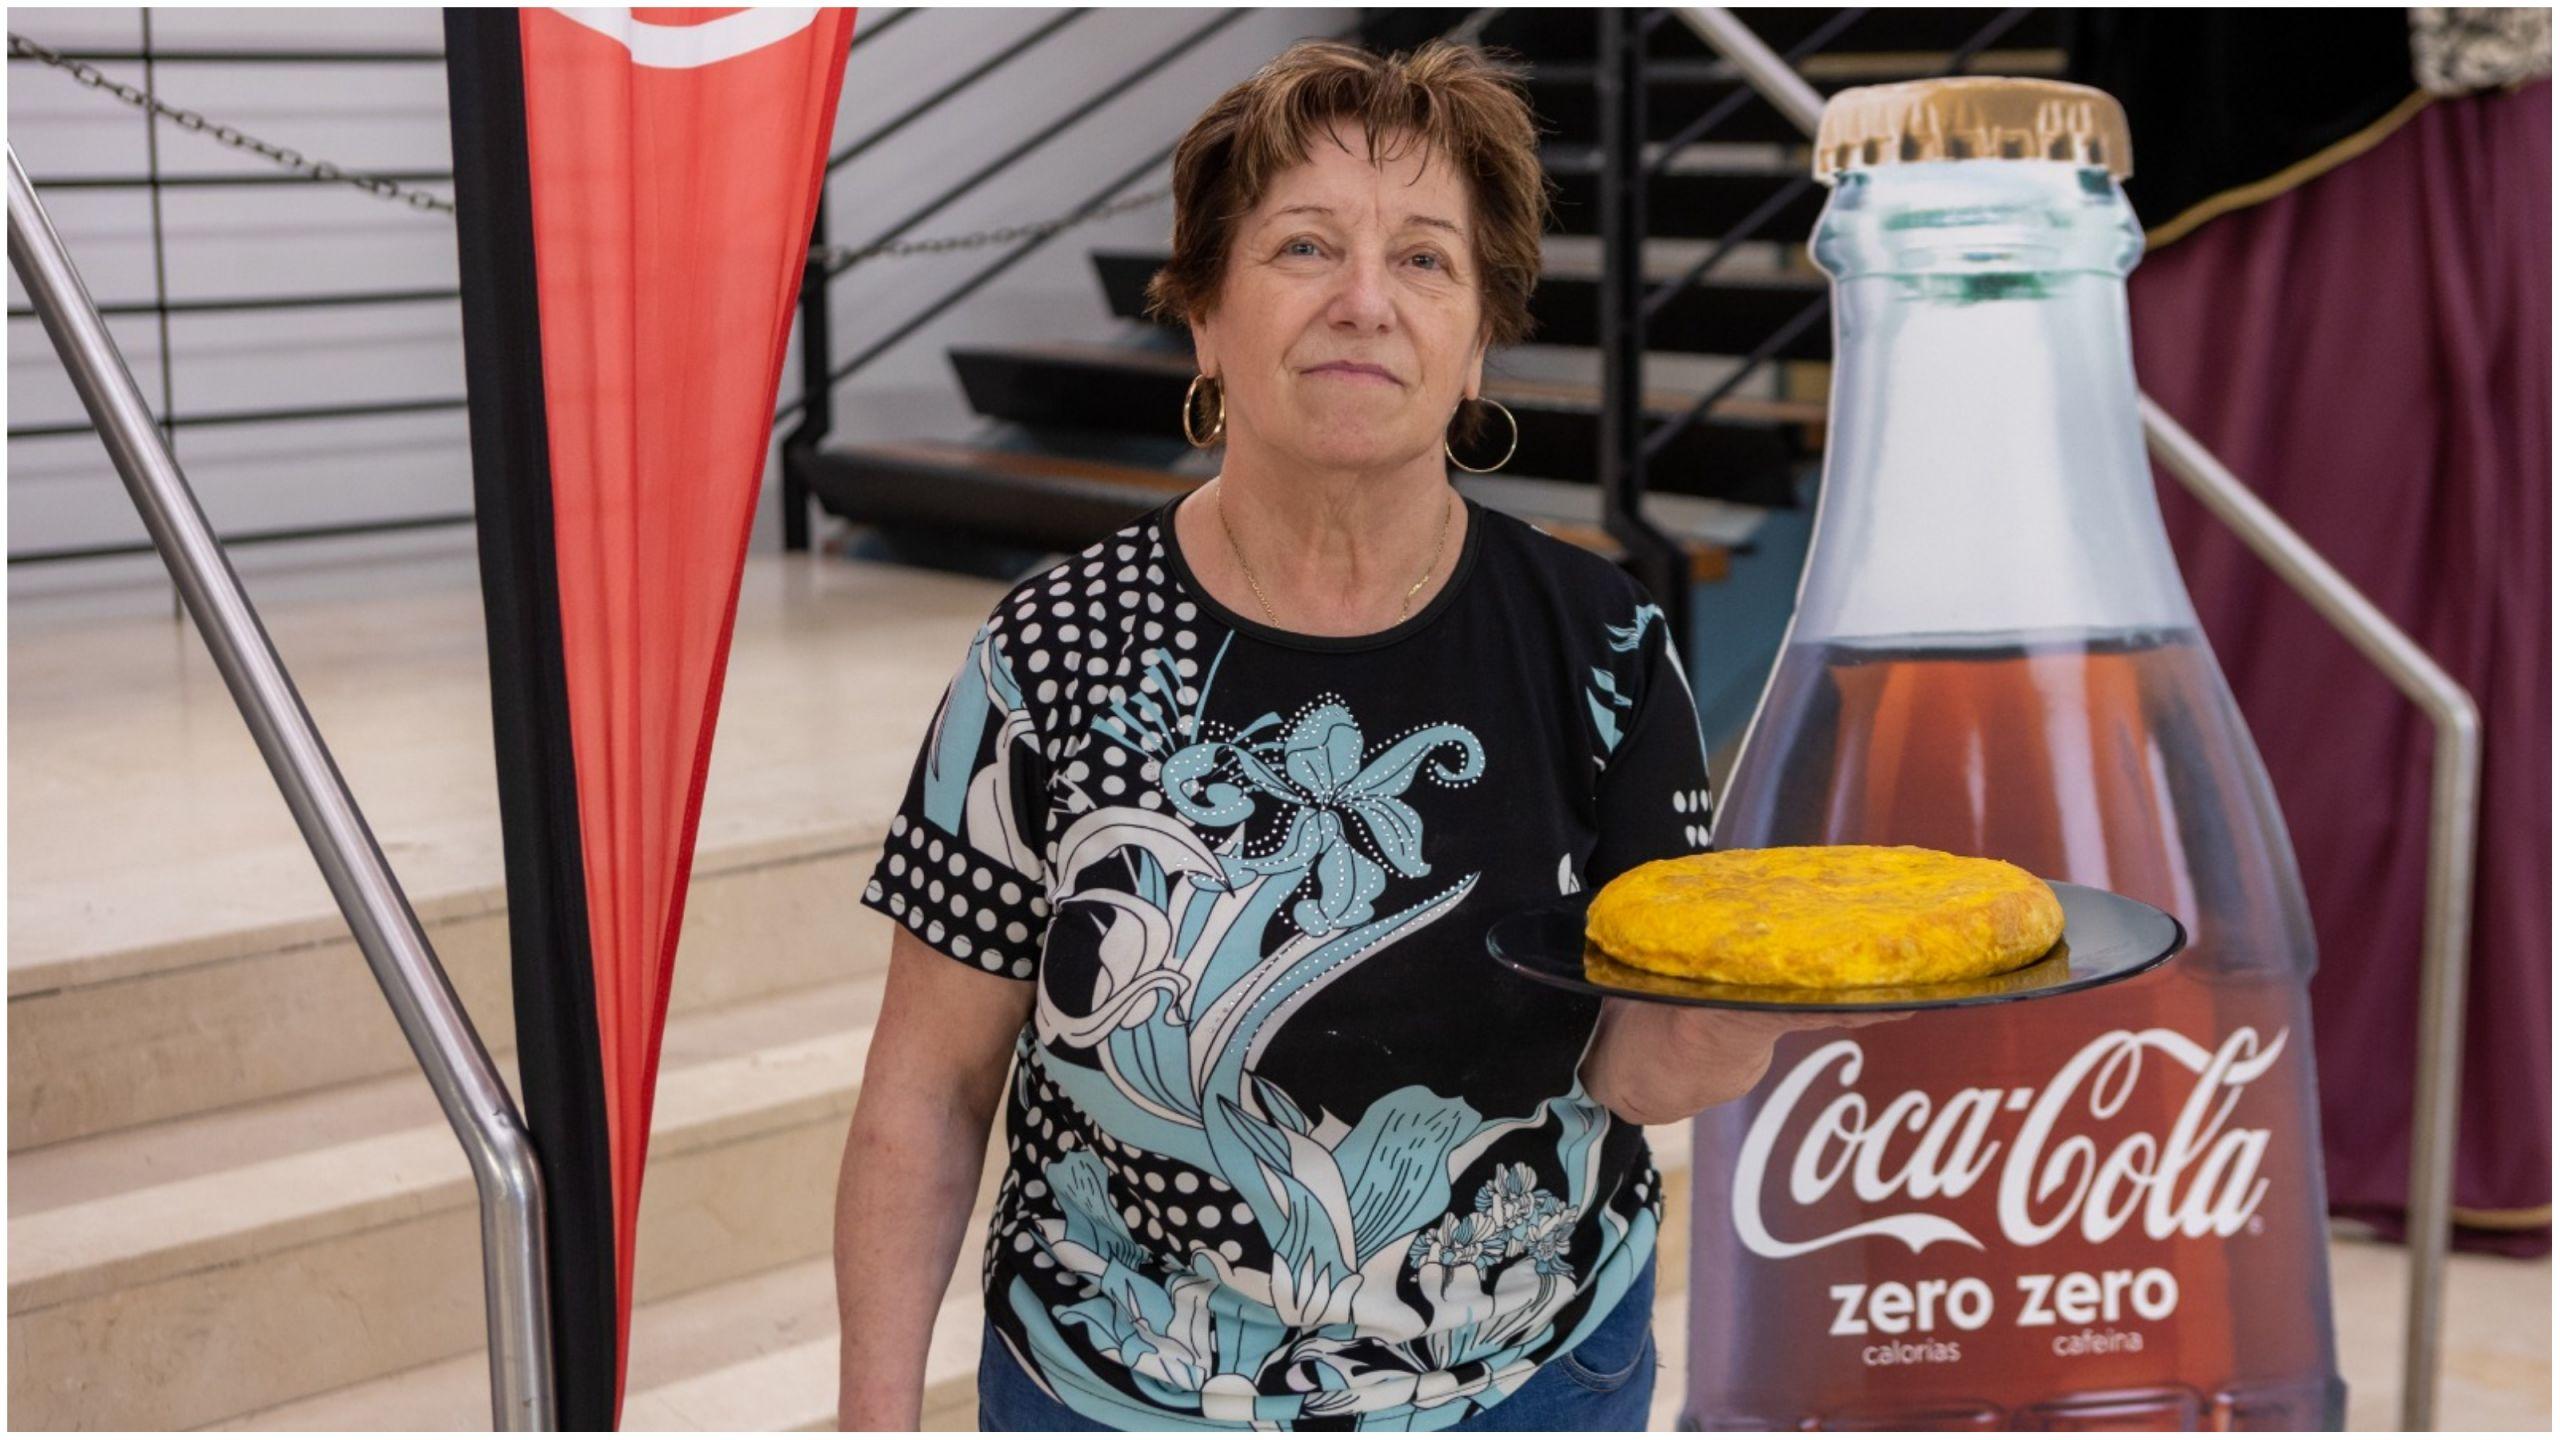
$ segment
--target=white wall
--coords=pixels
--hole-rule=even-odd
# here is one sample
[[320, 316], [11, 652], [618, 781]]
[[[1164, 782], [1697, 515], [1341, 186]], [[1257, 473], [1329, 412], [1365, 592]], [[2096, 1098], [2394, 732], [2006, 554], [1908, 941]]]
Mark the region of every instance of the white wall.
[[[162, 189], [167, 294], [171, 300], [455, 285], [451, 220], [336, 186]], [[458, 512], [471, 506], [466, 419], [460, 409], [418, 415], [179, 430], [176, 451], [218, 530], [259, 530]], [[170, 319], [176, 413], [461, 396], [464, 374], [458, 305], [437, 303]], [[835, 176], [828, 190], [836, 240], [855, 244], [1069, 109], [1214, 12], [1162, 9], [1095, 12]], [[444, 171], [450, 164], [444, 74], [440, 64], [161, 64], [152, 81], [167, 102], [351, 169]], [[838, 435], [878, 439], [963, 433], [971, 421], [941, 351], [960, 340], [1101, 337], [1113, 331], [1085, 254], [1094, 245], [1161, 243], [1170, 211], [1162, 204], [1063, 235], [837, 391]], [[1295, 38], [1342, 29], [1349, 10], [1257, 10], [916, 231], [934, 236], [1049, 217], [1172, 138], [1209, 99]], [[940, 9], [919, 15], [852, 53], [833, 145], [846, 145], [1055, 12]], [[11, 440], [7, 479], [10, 553], [141, 540], [143, 532], [93, 435]], [[8, 64], [9, 141], [32, 177], [146, 173], [146, 122], [142, 112], [38, 62]], [[440, 11], [413, 9], [155, 9], [149, 13], [153, 49], [442, 48]], [[96, 299], [147, 302], [155, 292], [149, 191], [52, 191], [47, 207]], [[993, 256], [992, 252], [874, 261], [839, 278], [831, 293], [836, 356], [847, 357]], [[81, 409], [38, 322], [9, 321], [8, 421], [19, 426], [80, 419]], [[144, 13], [134, 9], [12, 8], [8, 29], [55, 48], [140, 48]], [[162, 174], [258, 172], [269, 163], [160, 121], [157, 141]], [[155, 410], [164, 391], [158, 322], [144, 316], [112, 319], [110, 328]], [[778, 472], [769, 461], [758, 545], [778, 545]], [[10, 582], [58, 586], [64, 567], [17, 567]], [[142, 65], [101, 64], [113, 78], [141, 85]], [[796, 339], [781, 398], [798, 393]]]

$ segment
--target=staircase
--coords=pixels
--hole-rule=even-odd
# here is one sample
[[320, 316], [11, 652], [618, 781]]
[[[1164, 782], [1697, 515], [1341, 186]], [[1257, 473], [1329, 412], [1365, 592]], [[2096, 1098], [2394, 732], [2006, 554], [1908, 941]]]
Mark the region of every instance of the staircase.
[[[1143, 291], [1163, 252], [1106, 248], [1090, 254], [1099, 307], [1091, 336], [950, 349], [947, 358], [980, 426], [965, 437], [835, 437], [787, 451], [785, 465], [826, 511], [856, 524], [1039, 549], [1078, 548], [1205, 479], [1214, 466], [1182, 441], [1177, 411], [1194, 370], [1185, 334], [1144, 318]], [[1592, 17], [1579, 11], [1497, 11], [1481, 38], [1521, 57], [1559, 195], [1544, 276], [1532, 299], [1533, 340], [1491, 358], [1486, 389], [1519, 417], [1520, 448], [1499, 477], [1459, 477], [1461, 490], [1571, 540], [1613, 555], [1596, 488], [1599, 448], [1598, 102]], [[1795, 510], [1822, 448], [1829, 328], [1818, 324], [1793, 339], [1650, 462], [1648, 514], [1690, 552], [1692, 579], [1723, 579], [1773, 514]], [[1827, 287], [1802, 253], [1824, 192], [1800, 193], [1703, 280], [1670, 297], [1649, 325], [1644, 409], [1657, 421], [1679, 415]], [[1787, 120], [1755, 98], [1675, 155], [1649, 190], [1648, 280], [1675, 277], [1806, 169], [1806, 146]], [[1807, 77], [1824, 90], [1942, 73], [1951, 51], [2004, 13], [1990, 10], [1880, 10], [1859, 15], [1802, 62]], [[1658, 147], [1740, 86], [1739, 76], [1674, 19], [1655, 28], [1648, 43], [1649, 141]], [[1968, 66], [1977, 73], [2060, 75], [2063, 61], [2051, 15], [2029, 12]], [[1408, 46], [1456, 26], [1467, 11], [1369, 11], [1371, 44]], [[1844, 12], [1827, 10], [1748, 10], [1743, 17], [1778, 49], [1798, 44]]]
[[[19, 1428], [479, 1429], [489, 1418], [476, 1203], [465, 1164], [200, 653], [171, 657], [165, 619], [42, 645], [12, 616], [12, 777], [27, 815], [83, 814], [118, 868], [44, 855], [64, 843], [14, 819], [10, 988], [9, 1405]], [[834, 1171], [881, 993], [891, 925], [855, 903], [914, 752], [845, 738], [919, 735], [956, 657], [1001, 583], [802, 555], [750, 564], [667, 1039], [641, 1224], [626, 1423], [640, 1429], [809, 1429], [832, 1423], [836, 1336], [830, 1260]], [[980, 426], [971, 435], [829, 440], [788, 460], [831, 513], [864, 524], [1050, 549], [1080, 546], [1205, 478], [1175, 419], [1190, 365], [1182, 336], [1137, 318], [1136, 293], [1157, 255], [1095, 253], [1095, 336], [950, 354]], [[266, 617], [486, 1041], [511, 1077], [506, 940], [477, 595], [466, 551], [452, 583], [418, 600], [270, 606]], [[1529, 10], [1497, 18], [1486, 38], [1524, 53], [1563, 197], [1533, 342], [1497, 357], [1492, 391], [1521, 417], [1521, 455], [1509, 473], [1463, 480], [1468, 493], [1607, 554], [1590, 464], [1597, 402], [1591, 235], [1592, 60], [1575, 13]], [[1795, 571], [1771, 535], [1802, 532], [1794, 489], [1821, 445], [1821, 386], [1826, 330], [1722, 402], [1658, 468], [1647, 510], [1691, 552], [1690, 577], [1733, 617], [1753, 594], [1782, 625]], [[1647, 365], [1653, 414], [1678, 414], [1820, 288], [1798, 253], [1816, 207], [1796, 204], [1762, 242], [1663, 313]], [[1804, 165], [1792, 132], [1755, 101], [1655, 186], [1649, 269], [1672, 275]], [[1862, 16], [1807, 70], [1824, 86], [1931, 73], [1990, 13], [1896, 10]], [[972, 1428], [984, 1194], [931, 1340], [927, 1428]], [[1669, 1201], [1658, 1312], [1665, 1359], [1656, 1422], [1676, 1405], [1686, 1304], [1687, 1126], [1654, 1134]], [[1676, 22], [1655, 30], [1659, 139], [1736, 83]], [[1977, 69], [2056, 74], [2048, 26], [2029, 20]], [[1838, 12], [1752, 11], [1750, 22], [1783, 48]], [[49, 687], [82, 712], [48, 733], [19, 710]], [[1379, 25], [1445, 28], [1462, 17], [1381, 12]], [[1727, 679], [1756, 692], [1747, 656]], [[1692, 670], [1707, 711], [1717, 680]]]

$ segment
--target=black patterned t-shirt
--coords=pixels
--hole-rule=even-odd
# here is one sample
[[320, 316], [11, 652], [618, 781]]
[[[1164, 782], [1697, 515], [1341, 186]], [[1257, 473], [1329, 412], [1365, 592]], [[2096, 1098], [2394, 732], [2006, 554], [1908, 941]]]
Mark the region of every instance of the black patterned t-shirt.
[[1114, 1428], [1443, 1428], [1507, 1396], [1604, 1318], [1652, 1255], [1662, 1199], [1642, 1134], [1587, 1097], [1577, 1078], [1600, 1002], [1520, 979], [1488, 957], [1485, 931], [1503, 915], [1707, 843], [1710, 797], [1694, 705], [1660, 610], [1612, 564], [1474, 503], [1450, 580], [1423, 610], [1387, 631], [1346, 639], [1291, 635], [1225, 610], [1195, 582], [1174, 538], [1173, 503], [1011, 591], [980, 630], [938, 711], [865, 898], [949, 958], [1035, 985], [1033, 1020], [1020, 1035], [1005, 1121], [1009, 1156], [984, 1254], [986, 1313], [1018, 1361], [1069, 1409]]

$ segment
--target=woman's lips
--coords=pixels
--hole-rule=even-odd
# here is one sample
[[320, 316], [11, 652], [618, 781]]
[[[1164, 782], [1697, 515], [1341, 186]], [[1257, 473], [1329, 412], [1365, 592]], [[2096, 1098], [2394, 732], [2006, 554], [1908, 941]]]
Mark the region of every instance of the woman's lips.
[[1338, 361], [1311, 367], [1302, 373], [1311, 376], [1322, 376], [1362, 382], [1396, 385], [1401, 383], [1393, 373], [1384, 367], [1356, 362]]

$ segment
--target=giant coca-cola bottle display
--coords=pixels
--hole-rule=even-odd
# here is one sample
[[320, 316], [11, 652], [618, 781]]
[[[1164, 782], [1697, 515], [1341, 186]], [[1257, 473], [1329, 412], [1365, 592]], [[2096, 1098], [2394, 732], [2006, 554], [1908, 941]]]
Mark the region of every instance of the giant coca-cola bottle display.
[[2142, 234], [2117, 182], [2131, 161], [2121, 109], [2097, 90], [2038, 81], [1952, 80], [1843, 92], [1826, 111], [1815, 166], [1834, 186], [1812, 252], [1834, 283], [1835, 355], [1828, 462], [1798, 611], [1724, 797], [1714, 836], [1720, 848], [1837, 843], [1910, 844], [2011, 860], [2044, 877], [2106, 888], [2165, 908], [2189, 927], [2189, 949], [2153, 974], [2078, 996], [1918, 1014], [1892, 1024], [1791, 1036], [1752, 1095], [1700, 1117], [1695, 1132], [1688, 1424], [1701, 1427], [2309, 1428], [2339, 1425], [2308, 999], [2314, 940], [2288, 836], [2261, 763], [2184, 591], [2159, 515], [2137, 414], [2125, 285]]

